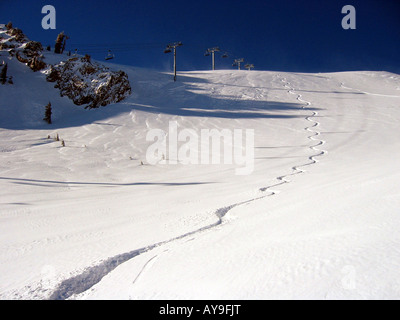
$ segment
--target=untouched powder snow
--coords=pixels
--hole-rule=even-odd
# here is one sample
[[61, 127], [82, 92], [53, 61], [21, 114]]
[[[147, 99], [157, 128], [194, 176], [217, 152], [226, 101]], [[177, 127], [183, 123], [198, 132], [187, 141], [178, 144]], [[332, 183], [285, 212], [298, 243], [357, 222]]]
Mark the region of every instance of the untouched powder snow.
[[[223, 71], [181, 72], [175, 84], [170, 74], [123, 66], [107, 65], [127, 72], [133, 94], [123, 102], [94, 110], [87, 110], [74, 104], [45, 81], [45, 73], [34, 73], [18, 61], [3, 56], [15, 85], [0, 85], [0, 299], [396, 299], [400, 298], [400, 212], [399, 166], [400, 76], [385, 72], [353, 72], [314, 74], [256, 71]], [[177, 123], [179, 130], [191, 129], [198, 133], [201, 129], [254, 130], [254, 170], [248, 175], [235, 175], [238, 164], [172, 164], [168, 155], [155, 166], [148, 163], [146, 153], [152, 142], [145, 139], [151, 128], [168, 133], [171, 122]], [[53, 108], [53, 125], [43, 122], [44, 107], [50, 100]], [[58, 134], [65, 142], [65, 147], [53, 139]], [[46, 63], [55, 63], [57, 58], [49, 54]]]

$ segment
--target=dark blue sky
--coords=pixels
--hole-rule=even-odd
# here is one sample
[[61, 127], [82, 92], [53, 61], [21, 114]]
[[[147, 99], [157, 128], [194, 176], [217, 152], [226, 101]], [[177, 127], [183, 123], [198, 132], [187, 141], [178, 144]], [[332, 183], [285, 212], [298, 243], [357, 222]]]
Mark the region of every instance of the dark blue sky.
[[[219, 55], [216, 60], [217, 69], [231, 69], [234, 58], [244, 58], [246, 62], [253, 63], [257, 70], [271, 70], [313, 72], [352, 70], [384, 70], [400, 73], [400, 0], [302, 0], [227, 1], [223, 0], [140, 0], [69, 0], [0, 0], [0, 24], [12, 21], [15, 27], [21, 28], [30, 39], [42, 42], [44, 46], [53, 44], [58, 33], [63, 31], [70, 36], [66, 49], [78, 49], [80, 53], [90, 53], [95, 59], [104, 59], [110, 47], [116, 55], [114, 62], [162, 70], [172, 70], [172, 55], [163, 53], [166, 43], [182, 40], [184, 46], [178, 49], [178, 70], [206, 70], [211, 68], [211, 58], [203, 55], [207, 48], [217, 46], [230, 54], [229, 58], [222, 59]], [[344, 16], [341, 12], [342, 6], [352, 4], [356, 8], [357, 30], [342, 30], [341, 21]], [[56, 8], [57, 27], [55, 31], [42, 29], [41, 22], [44, 16], [41, 12], [42, 7], [49, 4]]]

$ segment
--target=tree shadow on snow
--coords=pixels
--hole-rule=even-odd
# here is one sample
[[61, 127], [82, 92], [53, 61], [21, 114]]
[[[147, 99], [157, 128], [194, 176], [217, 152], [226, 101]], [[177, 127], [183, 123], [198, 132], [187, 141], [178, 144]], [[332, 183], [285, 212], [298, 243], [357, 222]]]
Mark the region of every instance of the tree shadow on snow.
[[[26, 115], [18, 121], [6, 118], [19, 115], [11, 115], [0, 118], [0, 128], [19, 130], [27, 129], [48, 130], [54, 130], [64, 128], [81, 126], [94, 123], [102, 124], [100, 121], [137, 110], [151, 113], [193, 117], [201, 117], [239, 119], [263, 118], [270, 119], [303, 118], [309, 116], [309, 111], [321, 110], [301, 103], [295, 103], [259, 100], [255, 97], [248, 96], [244, 94], [238, 96], [215, 94], [210, 94], [209, 90], [213, 92], [214, 84], [203, 78], [179, 74], [177, 83], [173, 81], [170, 74], [151, 71], [145, 72], [136, 72], [128, 72], [133, 94], [122, 102], [95, 109], [87, 110], [82, 106], [76, 106], [66, 96], [53, 103], [53, 124], [49, 125], [42, 121], [43, 115], [41, 107], [37, 106], [28, 117]], [[217, 83], [215, 87], [230, 86], [230, 84]]]

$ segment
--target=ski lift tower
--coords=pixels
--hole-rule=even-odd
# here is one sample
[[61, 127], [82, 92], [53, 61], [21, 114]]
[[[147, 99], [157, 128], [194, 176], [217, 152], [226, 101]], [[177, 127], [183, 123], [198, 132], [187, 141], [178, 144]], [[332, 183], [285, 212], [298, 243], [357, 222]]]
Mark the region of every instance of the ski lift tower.
[[246, 64], [244, 67], [250, 71], [253, 67], [254, 69], [254, 65], [252, 64]]
[[174, 52], [174, 80], [175, 82], [177, 77], [176, 64], [176, 48], [181, 46], [183, 45], [182, 42], [174, 42], [176, 43], [171, 43], [167, 45], [166, 50], [165, 48], [164, 53], [168, 53], [172, 52], [172, 48]]
[[106, 61], [111, 60], [115, 58], [115, 56], [110, 49], [109, 51], [108, 49], [108, 53], [106, 57], [105, 58]]
[[233, 65], [234, 66], [238, 66], [238, 70], [241, 70], [240, 64], [244, 62], [244, 59], [242, 58], [238, 59], [235, 59]]
[[212, 70], [215, 70], [215, 52], [219, 52], [220, 50], [220, 48], [218, 47], [213, 47], [215, 48], [210, 48], [206, 50], [205, 56], [209, 56], [212, 55]]

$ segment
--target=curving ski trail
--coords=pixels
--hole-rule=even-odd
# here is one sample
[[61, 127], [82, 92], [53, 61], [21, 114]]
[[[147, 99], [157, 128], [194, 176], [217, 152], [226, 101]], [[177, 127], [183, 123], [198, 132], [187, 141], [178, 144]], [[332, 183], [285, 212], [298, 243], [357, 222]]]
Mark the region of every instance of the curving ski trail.
[[[299, 165], [292, 167], [293, 172], [289, 174], [284, 175], [276, 178], [280, 181], [280, 183], [259, 189], [264, 192], [268, 190], [272, 192], [272, 194], [276, 194], [277, 192], [270, 189], [286, 183], [290, 183], [291, 181], [287, 179], [288, 177], [303, 173], [306, 171], [299, 168], [307, 166], [318, 163], [318, 160], [314, 158], [322, 156], [328, 152], [325, 150], [321, 150], [316, 148], [326, 143], [325, 141], [317, 138], [320, 134], [320, 132], [311, 129], [319, 126], [319, 122], [311, 118], [318, 116], [318, 112], [313, 110], [313, 114], [304, 118], [308, 121], [312, 123], [312, 125], [305, 128], [304, 130], [312, 133], [312, 135], [308, 136], [308, 139], [319, 142], [317, 144], [309, 147], [311, 149], [319, 153], [313, 155], [308, 158], [311, 161], [308, 163]], [[310, 106], [311, 106], [311, 102], [307, 101], [303, 99], [301, 94], [297, 94], [297, 100], [303, 104], [303, 110]], [[280, 80], [285, 83], [285, 87], [288, 89], [288, 93], [295, 95], [296, 93], [294, 88], [290, 86], [290, 82], [289, 82], [284, 78]]]
[[[111, 272], [120, 265], [140, 255], [148, 252], [154, 249], [202, 232], [211, 230], [228, 222], [226, 218], [229, 212], [233, 209], [243, 205], [275, 195], [280, 192], [274, 188], [291, 182], [288, 177], [303, 173], [306, 171], [299, 168], [314, 164], [319, 161], [315, 158], [324, 155], [327, 151], [316, 148], [326, 143], [322, 140], [317, 138], [320, 134], [320, 132], [312, 129], [319, 126], [319, 122], [313, 119], [319, 114], [313, 110], [313, 114], [306, 117], [305, 119], [313, 124], [303, 129], [313, 134], [307, 137], [313, 141], [317, 141], [318, 144], [308, 147], [317, 153], [312, 155], [308, 158], [310, 162], [292, 167], [293, 172], [288, 174], [277, 177], [278, 183], [260, 188], [258, 190], [264, 194], [254, 198], [217, 209], [212, 213], [216, 216], [217, 221], [211, 224], [167, 240], [163, 241], [138, 249], [111, 257], [103, 261], [98, 264], [87, 268], [81, 273], [65, 280], [61, 282], [53, 293], [49, 297], [50, 300], [63, 300], [86, 291], [102, 280], [102, 278]], [[302, 99], [301, 95], [297, 94], [297, 100], [303, 104], [303, 110], [311, 105], [311, 102]], [[290, 94], [296, 94], [295, 91], [285, 79], [281, 79]], [[146, 267], [157, 256], [153, 256], [145, 265], [136, 277], [134, 282], [143, 272]], [[147, 128], [149, 124], [146, 119]]]

